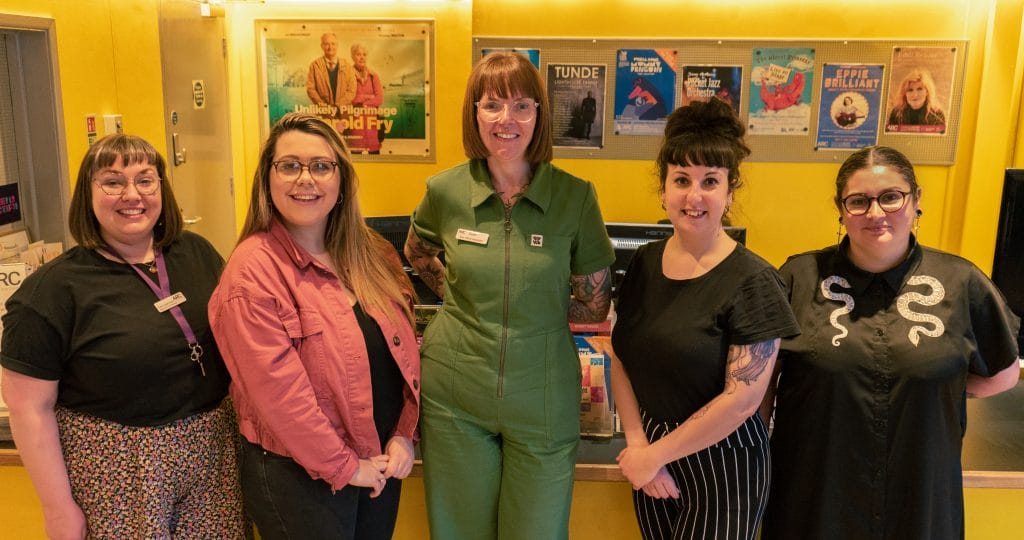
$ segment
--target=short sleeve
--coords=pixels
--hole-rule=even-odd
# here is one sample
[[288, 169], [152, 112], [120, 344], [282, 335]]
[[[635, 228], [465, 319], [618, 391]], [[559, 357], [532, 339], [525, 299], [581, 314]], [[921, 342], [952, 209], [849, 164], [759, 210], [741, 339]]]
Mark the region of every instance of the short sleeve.
[[587, 190], [580, 217], [579, 229], [573, 244], [573, 253], [570, 270], [573, 275], [584, 276], [592, 274], [610, 266], [615, 259], [615, 254], [609, 238], [597, 200], [596, 193], [592, 184], [586, 183]]
[[972, 265], [968, 286], [970, 317], [969, 325], [975, 340], [975, 347], [970, 351], [969, 362], [969, 372], [985, 377], [990, 377], [1010, 366], [1019, 357], [1018, 340], [1020, 328], [1020, 319], [1011, 311], [1002, 294], [991, 281], [976, 267]]
[[729, 321], [731, 340], [733, 345], [745, 345], [773, 339], [790, 337], [800, 333], [798, 324], [787, 299], [786, 289], [778, 273], [773, 268], [769, 267], [751, 275], [741, 283], [729, 312]]
[[428, 180], [426, 192], [421, 201], [411, 216], [411, 226], [420, 239], [431, 244], [440, 249], [444, 248], [441, 238], [441, 221], [439, 218], [440, 210], [437, 206], [437, 202], [432, 200], [431, 180]]
[[65, 340], [49, 321], [33, 308], [16, 295], [7, 302], [7, 311], [3, 318], [2, 355], [0, 355], [0, 365], [7, 369], [35, 378], [54, 381], [61, 378], [63, 371], [63, 364], [62, 360], [65, 356]]

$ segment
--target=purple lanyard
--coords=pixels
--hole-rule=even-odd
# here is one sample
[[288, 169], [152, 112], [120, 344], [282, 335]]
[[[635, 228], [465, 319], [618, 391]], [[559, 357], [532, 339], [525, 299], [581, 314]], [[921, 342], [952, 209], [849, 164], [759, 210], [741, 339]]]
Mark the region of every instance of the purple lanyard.
[[[139, 268], [130, 263], [113, 248], [107, 247], [138, 274], [154, 293], [159, 300], [165, 300], [171, 296], [168, 274], [161, 249], [154, 249], [154, 260], [156, 264], [159, 286]], [[190, 360], [197, 363], [201, 370], [202, 375], [205, 376], [205, 370], [201, 360], [203, 351], [179, 305], [173, 305], [169, 310], [182, 331], [187, 341], [190, 352]]]

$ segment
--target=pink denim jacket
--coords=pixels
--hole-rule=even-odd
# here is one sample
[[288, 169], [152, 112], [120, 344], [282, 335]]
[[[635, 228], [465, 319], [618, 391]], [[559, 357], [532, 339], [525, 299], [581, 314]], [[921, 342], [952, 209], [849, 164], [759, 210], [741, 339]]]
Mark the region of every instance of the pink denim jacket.
[[[209, 317], [214, 336], [233, 379], [230, 388], [242, 436], [269, 451], [293, 458], [313, 478], [327, 481], [335, 491], [346, 486], [358, 469], [358, 459], [382, 454], [373, 416], [368, 355], [360, 326], [336, 275], [296, 244], [282, 224], [275, 221], [270, 231], [249, 236], [236, 247], [209, 302]], [[420, 360], [413, 327], [407, 321], [400, 306], [395, 305], [390, 319], [383, 313], [367, 308], [367, 312], [379, 325], [404, 378], [404, 405], [394, 434], [413, 439], [418, 421]]]

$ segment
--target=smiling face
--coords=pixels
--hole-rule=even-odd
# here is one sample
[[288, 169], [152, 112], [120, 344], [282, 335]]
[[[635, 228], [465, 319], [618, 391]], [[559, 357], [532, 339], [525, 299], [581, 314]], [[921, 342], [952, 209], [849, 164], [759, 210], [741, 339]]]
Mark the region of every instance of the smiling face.
[[[148, 249], [153, 237], [153, 228], [160, 219], [162, 208], [162, 199], [160, 189], [150, 195], [140, 195], [132, 180], [146, 176], [159, 178], [156, 168], [148, 162], [135, 163], [126, 166], [121, 158], [111, 165], [97, 170], [93, 176], [91, 190], [92, 208], [98, 224], [100, 235], [107, 244], [122, 253], [133, 253], [142, 248]], [[98, 180], [109, 177], [118, 177], [130, 179], [124, 192], [120, 195], [109, 195], [101, 190]]]
[[352, 48], [351, 54], [354, 66], [357, 70], [362, 71], [366, 70], [367, 50], [363, 47], [358, 45]]
[[321, 36], [321, 47], [326, 58], [333, 61], [336, 58], [338, 49], [338, 40], [336, 36], [328, 33]]
[[710, 167], [695, 165], [668, 164], [662, 199], [667, 215], [677, 234], [699, 236], [708, 239], [722, 227], [722, 217], [732, 201], [732, 194], [729, 188], [728, 169], [723, 167]]
[[857, 171], [851, 175], [841, 196], [845, 199], [853, 194], [862, 194], [868, 197], [876, 197], [883, 192], [895, 190], [910, 194], [901, 210], [886, 214], [875, 201], [871, 201], [868, 211], [864, 215], [854, 216], [844, 209], [840, 212], [850, 240], [851, 259], [857, 266], [870, 271], [881, 271], [895, 266], [904, 256], [908, 248], [911, 229], [919, 206], [919, 201], [910, 184], [893, 168], [882, 165], [874, 165]]
[[908, 105], [915, 110], [924, 107], [928, 98], [928, 91], [923, 82], [919, 80], [907, 82], [905, 98]]
[[[272, 202], [285, 227], [300, 243], [308, 248], [312, 245], [322, 245], [328, 217], [338, 200], [340, 189], [340, 172], [336, 167], [330, 177], [323, 181], [314, 181], [305, 167], [296, 181], [282, 179], [276, 169], [271, 168], [269, 182]], [[287, 131], [277, 139], [273, 161], [294, 160], [306, 165], [315, 160], [339, 161], [328, 142], [320, 136], [298, 131]], [[306, 241], [313, 242], [309, 246]]]
[[477, 128], [481, 139], [489, 154], [488, 160], [493, 159], [507, 161], [526, 162], [526, 152], [532, 140], [536, 123], [536, 114], [529, 122], [520, 122], [513, 119], [511, 113], [514, 102], [526, 98], [520, 94], [513, 95], [508, 98], [501, 98], [488, 92], [480, 97], [480, 102], [493, 101], [502, 105], [504, 109], [495, 121], [485, 120], [479, 110], [477, 116]]

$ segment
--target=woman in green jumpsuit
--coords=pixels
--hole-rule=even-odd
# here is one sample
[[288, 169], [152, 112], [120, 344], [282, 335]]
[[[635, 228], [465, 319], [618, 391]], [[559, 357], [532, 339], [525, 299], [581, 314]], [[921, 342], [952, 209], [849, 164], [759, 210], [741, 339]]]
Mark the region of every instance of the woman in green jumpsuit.
[[428, 179], [426, 194], [414, 213], [405, 251], [410, 263], [443, 300], [442, 310], [427, 329], [421, 351], [423, 360], [421, 442], [431, 535], [434, 540], [551, 539], [566, 538], [579, 429], [580, 365], [568, 321], [593, 322], [604, 320], [610, 305], [609, 266], [614, 258], [592, 185], [551, 165], [552, 145], [549, 102], [539, 74], [527, 58], [514, 53], [494, 53], [481, 59], [470, 75], [463, 108], [463, 139], [468, 161]]

